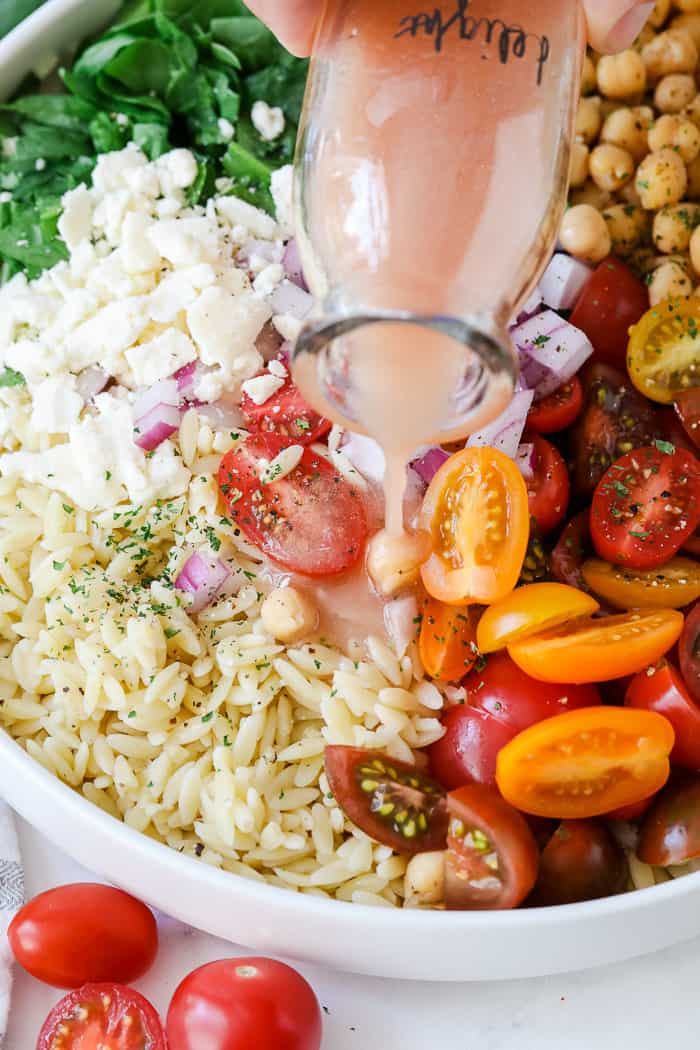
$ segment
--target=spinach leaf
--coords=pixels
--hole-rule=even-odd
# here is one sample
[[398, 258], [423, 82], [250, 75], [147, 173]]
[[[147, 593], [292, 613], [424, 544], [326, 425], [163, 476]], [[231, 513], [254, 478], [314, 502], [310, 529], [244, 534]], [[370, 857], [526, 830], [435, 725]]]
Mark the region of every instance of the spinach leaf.
[[4, 0], [0, 7], [0, 38], [8, 33], [25, 18], [31, 14], [41, 6], [44, 0]]

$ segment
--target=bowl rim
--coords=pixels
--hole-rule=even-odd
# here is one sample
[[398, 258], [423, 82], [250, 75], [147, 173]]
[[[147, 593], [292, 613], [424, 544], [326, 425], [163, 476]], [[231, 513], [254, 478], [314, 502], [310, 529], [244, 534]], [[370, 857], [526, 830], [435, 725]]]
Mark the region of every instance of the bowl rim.
[[[77, 823], [86, 826], [90, 824], [123, 848], [158, 867], [179, 871], [198, 882], [203, 889], [208, 885], [222, 891], [230, 890], [252, 905], [272, 906], [276, 912], [302, 909], [319, 920], [332, 919], [336, 928], [367, 923], [374, 935], [391, 934], [400, 923], [404, 932], [434, 930], [467, 935], [471, 932], [536, 931], [545, 925], [577, 926], [612, 915], [630, 916], [649, 907], [696, 895], [700, 885], [700, 871], [669, 880], [665, 883], [596, 900], [556, 906], [496, 911], [447, 911], [407, 908], [382, 908], [309, 895], [223, 870], [182, 854], [165, 843], [135, 829], [101, 809], [34, 759], [4, 728], [0, 727], [0, 788], [10, 778], [21, 784], [25, 793], [38, 793], [49, 802], [53, 795], [66, 811], [73, 811]], [[41, 42], [42, 34], [68, 14], [86, 5], [89, 0], [48, 0], [0, 41], [0, 67], [23, 50], [29, 50]], [[41, 833], [51, 838], [50, 830], [40, 827]], [[22, 813], [21, 803], [13, 807]]]

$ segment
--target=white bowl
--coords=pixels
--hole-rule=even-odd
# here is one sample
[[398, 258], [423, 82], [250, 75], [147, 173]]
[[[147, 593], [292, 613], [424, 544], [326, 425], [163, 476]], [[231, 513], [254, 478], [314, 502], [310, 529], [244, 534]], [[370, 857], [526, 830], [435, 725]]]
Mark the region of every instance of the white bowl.
[[[56, 779], [31, 758], [5, 733], [0, 731], [0, 792], [26, 819], [79, 862], [183, 922], [258, 951], [304, 959], [355, 973], [407, 979], [456, 981], [529, 977], [587, 968], [631, 958], [700, 934], [700, 873], [649, 889], [585, 904], [497, 913], [448, 913], [372, 908], [305, 896], [222, 872], [183, 856], [116, 821]], [[0, 43], [0, 94], [11, 91], [27, 71], [44, 66], [47, 55], [61, 54], [72, 41], [97, 29], [119, 6], [112, 0], [53, 0]]]

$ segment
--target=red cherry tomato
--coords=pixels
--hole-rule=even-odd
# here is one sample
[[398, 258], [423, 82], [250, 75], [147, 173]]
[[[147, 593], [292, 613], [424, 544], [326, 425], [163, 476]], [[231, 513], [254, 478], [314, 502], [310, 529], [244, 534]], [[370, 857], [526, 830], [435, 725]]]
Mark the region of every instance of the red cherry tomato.
[[533, 479], [527, 482], [529, 513], [535, 521], [540, 534], [545, 535], [559, 526], [566, 515], [569, 500], [570, 486], [567, 468], [561, 455], [554, 445], [538, 435], [533, 435], [533, 441], [536, 460]]
[[[345, 571], [358, 561], [364, 548], [368, 533], [367, 517], [361, 496], [334, 468], [324, 457], [306, 448], [297, 466], [276, 481], [274, 460], [291, 442], [276, 435], [259, 434], [251, 436], [223, 457], [218, 474], [218, 482], [233, 520], [248, 538], [272, 560], [292, 571], [313, 576], [333, 575]], [[265, 464], [269, 465], [267, 479], [261, 478]]]
[[679, 659], [681, 671], [688, 690], [694, 701], [700, 705], [700, 600], [695, 604], [685, 620], [684, 627], [679, 640]]
[[637, 854], [645, 863], [658, 866], [681, 864], [700, 856], [700, 777], [695, 776], [676, 784], [670, 785], [661, 792], [642, 823]]
[[414, 766], [394, 760], [379, 752], [332, 744], [325, 749], [325, 770], [332, 793], [347, 817], [371, 838], [400, 852], [415, 853], [436, 850], [444, 846], [447, 824], [447, 815], [443, 790], [440, 784], [418, 771]]
[[529, 902], [541, 906], [567, 904], [610, 896], [621, 892], [627, 880], [628, 868], [624, 852], [604, 825], [592, 819], [562, 821], [541, 853], [538, 880]]
[[649, 809], [654, 802], [657, 796], [654, 794], [643, 800], [621, 807], [606, 814], [606, 819], [614, 821], [620, 821], [633, 822], [639, 820]]
[[536, 880], [538, 867], [538, 849], [533, 833], [522, 815], [505, 801], [495, 789], [478, 784], [470, 784], [448, 795], [449, 816], [448, 851], [445, 861], [445, 904], [451, 910], [483, 910], [516, 908], [529, 894]]
[[11, 949], [19, 964], [36, 979], [59, 988], [76, 988], [84, 984], [111, 980], [123, 983], [135, 980], [146, 972], [153, 963], [158, 947], [157, 925], [153, 914], [144, 904], [121, 890], [100, 884], [83, 883], [63, 886], [42, 893], [23, 906], [10, 923], [8, 937]]
[[548, 396], [535, 403], [530, 410], [527, 417], [527, 429], [536, 433], [545, 434], [558, 432], [570, 426], [577, 418], [583, 408], [583, 392], [581, 383], [577, 375]]
[[700, 527], [698, 527], [693, 535], [688, 538], [685, 543], [683, 549], [686, 552], [694, 555], [695, 557], [700, 559]]
[[582, 590], [589, 590], [582, 574], [582, 566], [588, 556], [591, 544], [590, 533], [590, 517], [588, 509], [580, 512], [569, 521], [562, 532], [551, 554], [551, 571], [556, 580]]
[[463, 681], [467, 692], [466, 702], [447, 711], [442, 720], [446, 734], [429, 748], [430, 768], [435, 778], [449, 790], [473, 781], [488, 784], [495, 783], [496, 761], [498, 753], [515, 735], [537, 722], [568, 710], [601, 704], [598, 691], [594, 685], [555, 685], [534, 680], [517, 666], [506, 652], [496, 652], [487, 658], [481, 671], [474, 671]]
[[634, 677], [627, 691], [625, 706], [654, 711], [666, 717], [675, 730], [675, 742], [670, 756], [672, 764], [700, 770], [700, 708], [693, 702], [678, 671], [666, 660], [659, 665], [641, 672]]
[[188, 975], [177, 988], [170, 1004], [166, 1024], [168, 1050], [319, 1050], [322, 1036], [322, 1022], [318, 1001], [309, 984], [297, 971], [279, 961], [263, 958], [222, 959], [202, 966]]
[[[58, 1002], [47, 1016], [39, 1035], [36, 1050], [166, 1050], [165, 1036], [157, 1012], [147, 1000], [132, 988], [114, 983], [87, 984], [71, 992]], [[178, 1050], [174, 1045], [169, 1050]]]
[[[262, 404], [258, 405], [245, 393], [241, 399], [241, 409], [249, 425], [256, 433], [277, 435], [287, 440], [287, 444], [311, 445], [331, 429], [331, 421], [319, 415], [306, 401], [288, 373], [283, 384], [275, 393]], [[262, 371], [260, 375], [269, 375], [269, 371]]]
[[678, 551], [700, 522], [700, 463], [690, 453], [660, 441], [654, 446], [637, 449], [621, 457], [605, 474], [595, 490], [591, 507], [591, 532], [594, 545], [600, 557], [615, 564], [623, 564], [635, 569], [652, 569], [665, 563]]
[[625, 368], [630, 325], [636, 324], [649, 307], [648, 291], [643, 283], [635, 277], [631, 270], [617, 258], [611, 256], [600, 263], [585, 286], [569, 319], [572, 324], [586, 333], [594, 348], [594, 360], [620, 368]]
[[595, 365], [586, 369], [583, 376], [585, 408], [581, 417], [571, 434], [571, 447], [575, 464], [571, 480], [576, 492], [582, 496], [590, 496], [598, 482], [612, 462], [630, 450], [649, 444], [660, 435], [655, 407], [632, 386], [628, 376], [604, 365]]
[[700, 387], [697, 386], [677, 394], [674, 404], [675, 411], [686, 433], [696, 447], [700, 449]]

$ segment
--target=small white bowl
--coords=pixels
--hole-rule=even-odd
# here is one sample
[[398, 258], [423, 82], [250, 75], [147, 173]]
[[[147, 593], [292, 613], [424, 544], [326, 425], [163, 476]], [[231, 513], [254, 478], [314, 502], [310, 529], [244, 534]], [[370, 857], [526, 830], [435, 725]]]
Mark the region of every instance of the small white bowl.
[[[33, 825], [82, 864], [185, 923], [262, 952], [309, 960], [346, 971], [394, 978], [451, 981], [529, 977], [582, 969], [628, 959], [700, 934], [700, 873], [646, 890], [584, 904], [509, 912], [451, 913], [374, 908], [309, 897], [225, 873], [185, 857], [118, 822], [52, 776], [22, 750], [6, 733], [0, 731], [0, 793]], [[46, 68], [47, 57], [62, 54], [70, 44], [98, 28], [117, 8], [116, 0], [52, 0], [0, 43], [0, 96], [11, 91], [29, 70]]]

